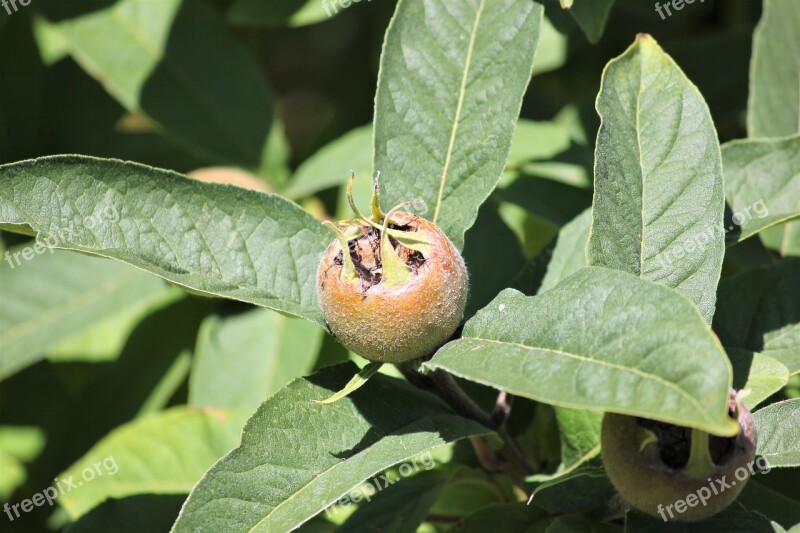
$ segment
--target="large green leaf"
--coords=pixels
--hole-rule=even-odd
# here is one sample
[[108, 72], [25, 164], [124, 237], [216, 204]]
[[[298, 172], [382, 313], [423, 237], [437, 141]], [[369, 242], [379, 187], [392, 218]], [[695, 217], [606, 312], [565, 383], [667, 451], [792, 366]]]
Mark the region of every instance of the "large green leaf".
[[750, 94], [747, 117], [749, 138], [780, 137], [800, 133], [800, 62], [796, 59], [800, 57], [800, 11], [795, 0], [765, 0], [762, 16], [754, 34], [751, 64]]
[[434, 397], [420, 391], [401, 381], [378, 374], [362, 388], [334, 404], [320, 406], [311, 401], [325, 399], [343, 386], [358, 369], [351, 363], [324, 369], [311, 377], [297, 380], [262, 404], [258, 411], [247, 423], [240, 446], [211, 469], [192, 492], [175, 526], [174, 531], [289, 531], [301, 525], [367, 479], [395, 464], [456, 439], [488, 432], [486, 428], [452, 413]]
[[758, 431], [758, 446], [757, 453], [765, 457], [771, 467], [800, 467], [800, 399], [794, 399], [770, 405], [754, 413], [755, 420]]
[[[119, 498], [136, 494], [187, 494], [207, 468], [237, 444], [247, 414], [235, 411], [198, 410], [184, 407], [178, 407], [170, 410], [150, 415], [114, 430], [58, 477], [64, 490], [57, 500], [66, 510], [71, 518], [77, 518], [107, 498]], [[71, 480], [77, 487], [67, 490], [70, 486], [67, 480]]]
[[113, 312], [138, 306], [165, 294], [169, 289], [164, 282], [139, 270], [110, 261], [57, 251], [40, 244], [26, 244], [7, 250], [5, 257], [6, 261], [0, 267], [0, 294], [3, 304], [0, 308], [0, 380], [41, 359], [49, 348], [98, 322]]
[[722, 153], [725, 177], [726, 200], [732, 212], [732, 223], [738, 225], [737, 240], [743, 240], [769, 227], [800, 216], [800, 136], [796, 136], [780, 139], [758, 139], [733, 141], [722, 146]]
[[604, 73], [596, 108], [602, 121], [597, 140], [593, 218], [588, 254], [589, 264], [620, 269], [678, 289], [696, 303], [708, 322], [712, 317], [724, 251], [723, 215], [724, 207], [721, 155], [716, 133], [708, 108], [698, 90], [650, 36], [643, 35], [621, 56], [609, 63]]
[[780, 361], [793, 374], [800, 372], [800, 276], [800, 259], [787, 259], [777, 264], [752, 270], [722, 281], [719, 287], [718, 309], [712, 327], [726, 347], [746, 349], [764, 354]]
[[283, 198], [227, 186], [197, 182], [171, 172], [131, 163], [78, 156], [55, 156], [0, 166], [0, 223], [27, 224], [39, 233], [39, 240], [55, 239], [58, 247], [110, 257], [138, 267], [178, 284], [202, 292], [252, 303], [297, 315], [322, 324], [323, 320], [316, 301], [315, 273], [322, 253], [330, 238], [323, 226], [309, 214]]
[[294, 379], [312, 371], [322, 341], [323, 331], [309, 322], [291, 318], [267, 309], [259, 309], [224, 319], [213, 315], [203, 323], [198, 339], [190, 381], [189, 404], [206, 407], [255, 409], [269, 396]]
[[45, 16], [57, 22], [53, 27], [61, 36], [72, 57], [129, 111], [142, 111], [161, 125], [165, 134], [205, 159], [254, 167], [259, 167], [272, 119], [272, 103], [256, 65], [243, 46], [230, 35], [215, 12], [205, 0], [120, 0], [81, 3], [49, 2], [44, 4]]
[[534, 297], [526, 297], [513, 290], [506, 290], [465, 325], [463, 338], [443, 346], [426, 366], [444, 369], [462, 377], [543, 402], [571, 407], [610, 411], [704, 429], [713, 433], [730, 435], [737, 427], [727, 416], [727, 400], [732, 378], [730, 364], [718, 341], [710, 332], [695, 307], [683, 296], [669, 288], [620, 271], [596, 267], [588, 267], [571, 276], [552, 289]]
[[464, 233], [475, 221], [479, 207], [495, 187], [505, 165], [522, 99], [530, 78], [543, 10], [541, 5], [527, 0], [400, 0], [386, 36], [381, 62], [375, 110], [374, 166], [385, 178], [382, 184], [383, 201], [389, 206], [410, 200], [423, 200], [429, 207], [430, 218], [441, 227], [458, 248], [462, 247]]

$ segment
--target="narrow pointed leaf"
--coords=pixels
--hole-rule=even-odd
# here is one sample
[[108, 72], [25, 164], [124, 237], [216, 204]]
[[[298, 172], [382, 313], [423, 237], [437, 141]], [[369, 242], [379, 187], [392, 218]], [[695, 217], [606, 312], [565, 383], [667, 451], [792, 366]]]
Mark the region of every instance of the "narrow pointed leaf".
[[669, 288], [620, 271], [590, 266], [569, 277], [552, 289], [534, 297], [526, 297], [513, 290], [506, 290], [465, 325], [463, 338], [443, 346], [426, 366], [430, 368], [441, 368], [462, 377], [543, 402], [571, 407], [610, 411], [704, 429], [713, 433], [729, 435], [737, 429], [727, 415], [727, 398], [732, 379], [731, 368], [726, 355], [694, 306], [683, 296]]
[[213, 531], [289, 531], [298, 527], [372, 476], [415, 455], [460, 438], [488, 433], [486, 428], [454, 414], [435, 398], [401, 381], [381, 375], [374, 376], [364, 388], [332, 405], [317, 405], [311, 400], [321, 400], [342, 387], [356, 371], [355, 365], [346, 364], [324, 369], [310, 377], [297, 380], [262, 404], [257, 413], [247, 422], [240, 446], [210, 469], [189, 497], [173, 530], [177, 532], [204, 530]]
[[717, 135], [707, 105], [697, 89], [650, 36], [643, 35], [622, 55], [606, 66], [596, 108], [602, 121], [597, 140], [593, 218], [588, 254], [589, 264], [619, 269], [678, 289], [696, 303], [708, 322], [713, 316], [717, 285], [720, 275], [724, 250], [723, 216], [724, 208], [721, 156]]
[[780, 139], [758, 139], [734, 141], [723, 145], [722, 153], [725, 177], [726, 200], [731, 210], [732, 224], [736, 224], [734, 235], [737, 241], [743, 240], [767, 228], [800, 216], [800, 136], [796, 135], [791, 137]]
[[383, 202], [390, 206], [409, 200], [423, 200], [429, 208], [429, 217], [440, 226], [458, 248], [462, 247], [464, 233], [475, 221], [479, 207], [495, 187], [506, 163], [522, 98], [530, 79], [543, 10], [541, 5], [527, 0], [401, 0], [387, 33], [382, 56], [376, 100], [374, 169], [382, 173]]
[[[39, 233], [39, 239], [55, 239], [57, 247], [108, 257], [133, 265], [177, 284], [205, 293], [248, 302], [282, 311], [324, 324], [317, 302], [314, 278], [320, 257], [330, 239], [329, 234], [317, 220], [294, 204], [280, 197], [232, 187], [194, 181], [175, 173], [132, 163], [81, 156], [54, 156], [0, 166], [0, 224], [26, 224]], [[115, 213], [113, 220], [102, 216], [109, 212]]]

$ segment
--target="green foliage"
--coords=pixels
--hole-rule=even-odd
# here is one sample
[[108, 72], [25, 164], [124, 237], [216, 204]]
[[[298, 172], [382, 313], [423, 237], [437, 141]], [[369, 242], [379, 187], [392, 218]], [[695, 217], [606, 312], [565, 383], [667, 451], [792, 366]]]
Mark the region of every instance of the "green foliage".
[[[800, 262], [800, 197], [800, 4], [795, 0], [685, 2], [665, 17], [637, 0], [62, 0], [9, 1], [0, 14], [0, 288], [0, 529], [40, 531], [377, 531], [439, 533], [448, 531], [611, 532], [798, 531], [797, 475], [800, 459]], [[321, 221], [353, 217], [345, 183], [353, 172], [355, 204], [365, 212], [387, 211], [401, 202], [419, 201], [405, 209], [437, 223], [462, 253], [469, 272], [469, 297], [460, 328], [432, 354], [400, 365], [368, 364], [342, 347], [328, 330], [316, 299], [319, 257], [333, 239]], [[600, 430], [604, 412], [622, 413], [728, 436], [738, 431], [726, 413], [731, 386], [754, 415], [759, 454], [770, 468], [755, 474], [730, 508], [699, 523], [664, 522], [631, 509], [617, 493], [602, 462]], [[375, 173], [381, 173], [379, 205], [369, 205]], [[413, 246], [400, 228], [388, 226], [393, 241]], [[387, 323], [399, 325], [400, 306], [390, 309]], [[198, 169], [223, 183], [200, 182]], [[40, 498], [57, 490], [52, 506]]]

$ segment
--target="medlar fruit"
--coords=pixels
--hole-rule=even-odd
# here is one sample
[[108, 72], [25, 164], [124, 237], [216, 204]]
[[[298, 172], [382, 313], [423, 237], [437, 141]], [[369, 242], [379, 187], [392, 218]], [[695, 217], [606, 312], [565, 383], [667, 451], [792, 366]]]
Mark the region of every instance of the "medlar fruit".
[[701, 520], [721, 511], [736, 499], [754, 470], [754, 458], [756, 446], [756, 431], [753, 417], [732, 389], [729, 398], [729, 415], [739, 423], [740, 431], [736, 436], [727, 438], [712, 436], [699, 430], [640, 418], [611, 413], [604, 414], [602, 426], [602, 456], [607, 474], [621, 496], [634, 508], [664, 520], [687, 521]]
[[380, 210], [377, 177], [373, 191], [372, 218], [367, 218], [358, 211], [352, 199], [352, 176], [348, 188], [348, 197], [356, 219], [327, 224], [337, 237], [326, 249], [318, 270], [317, 281], [318, 294], [324, 317], [331, 331], [345, 347], [369, 360], [388, 363], [397, 363], [429, 355], [450, 338], [462, 319], [468, 291], [468, 274], [462, 257], [447, 237], [434, 223], [399, 209], [411, 202], [399, 205], [385, 214]]

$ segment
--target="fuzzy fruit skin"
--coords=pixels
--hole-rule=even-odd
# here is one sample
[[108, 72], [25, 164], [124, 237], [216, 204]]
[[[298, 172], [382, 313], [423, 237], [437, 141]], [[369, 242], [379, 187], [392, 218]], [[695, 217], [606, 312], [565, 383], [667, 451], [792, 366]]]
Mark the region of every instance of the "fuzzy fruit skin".
[[[755, 456], [756, 442], [755, 424], [752, 416], [745, 406], [740, 403], [738, 419], [741, 429], [735, 439], [735, 452], [724, 464], [718, 465], [714, 473], [699, 479], [693, 479], [663, 464], [658, 456], [647, 456], [638, 449], [638, 425], [635, 417], [609, 413], [604, 414], [602, 425], [602, 456], [607, 474], [620, 495], [634, 508], [656, 517], [673, 521], [690, 522], [702, 520], [721, 511], [734, 501], [746, 484], [750, 473], [748, 466]], [[699, 500], [693, 508], [686, 505], [684, 512], [677, 512], [674, 503], [680, 500], [686, 502], [689, 495], [696, 494], [703, 487], [708, 487], [712, 494], [704, 506]], [[748, 477], [743, 480], [736, 479], [735, 472], [742, 467], [747, 471]], [[725, 477], [724, 481], [732, 486], [721, 490], [718, 481]], [[672, 516], [664, 509], [672, 504]], [[713, 494], [712, 484], [720, 493]]]
[[396, 212], [391, 219], [401, 225], [412, 223], [431, 240], [433, 247], [424, 264], [416, 271], [408, 284], [391, 290], [381, 282], [364, 292], [360, 280], [350, 281], [339, 278], [342, 267], [334, 262], [341, 249], [340, 243], [334, 239], [324, 254], [317, 273], [317, 288], [323, 314], [332, 332], [345, 347], [369, 360], [388, 363], [399, 363], [431, 354], [453, 334], [462, 319], [468, 292], [468, 277], [466, 267], [460, 253], [436, 225], [409, 213]]

